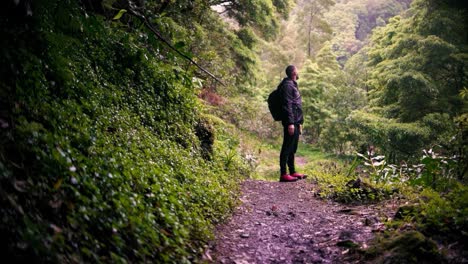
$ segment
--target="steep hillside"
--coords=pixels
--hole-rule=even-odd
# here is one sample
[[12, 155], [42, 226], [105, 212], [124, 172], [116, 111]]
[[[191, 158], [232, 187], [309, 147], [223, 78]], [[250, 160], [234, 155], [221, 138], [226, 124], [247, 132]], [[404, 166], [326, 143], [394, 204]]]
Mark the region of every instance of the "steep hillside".
[[[126, 1], [8, 1], [2, 4], [0, 20], [1, 29], [0, 136], [0, 249], [3, 256], [10, 256], [15, 262], [56, 262], [60, 263], [133, 262], [187, 262], [196, 258], [211, 235], [213, 224], [222, 220], [234, 205], [239, 181], [250, 173], [237, 149], [239, 143], [233, 126], [206, 113], [198, 97], [202, 90], [215, 90], [218, 83], [199, 69], [207, 68], [224, 80], [226, 94], [236, 92], [237, 88], [249, 75], [249, 70], [239, 70], [240, 65], [250, 65], [241, 56], [248, 56], [248, 50], [237, 35], [229, 30], [207, 3], [182, 2], [177, 6], [157, 1], [140, 1], [137, 7]], [[199, 68], [185, 58], [198, 61]]]

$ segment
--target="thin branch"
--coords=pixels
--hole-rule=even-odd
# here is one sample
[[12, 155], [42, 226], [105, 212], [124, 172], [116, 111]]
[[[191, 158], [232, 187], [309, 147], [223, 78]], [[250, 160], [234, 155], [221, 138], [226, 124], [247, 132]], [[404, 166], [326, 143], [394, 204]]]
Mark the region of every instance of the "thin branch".
[[160, 32], [155, 29], [151, 23], [147, 20], [145, 16], [135, 11], [130, 8], [129, 11], [130, 14], [140, 19], [144, 23], [146, 27], [156, 35], [156, 37], [169, 47], [171, 49], [184, 58], [188, 60], [194, 65], [207, 74], [212, 78], [221, 84], [221, 85], [226, 86], [222, 81], [213, 74], [198, 64], [191, 58], [177, 49], [167, 40], [162, 36]]

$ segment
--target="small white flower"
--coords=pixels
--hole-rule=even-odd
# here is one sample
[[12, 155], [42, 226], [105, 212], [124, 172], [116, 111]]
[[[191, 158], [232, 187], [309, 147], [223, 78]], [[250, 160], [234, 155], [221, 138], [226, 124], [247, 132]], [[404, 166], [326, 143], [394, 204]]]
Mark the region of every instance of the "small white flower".
[[78, 182], [76, 178], [74, 177], [71, 178], [71, 183], [73, 184], [77, 184]]

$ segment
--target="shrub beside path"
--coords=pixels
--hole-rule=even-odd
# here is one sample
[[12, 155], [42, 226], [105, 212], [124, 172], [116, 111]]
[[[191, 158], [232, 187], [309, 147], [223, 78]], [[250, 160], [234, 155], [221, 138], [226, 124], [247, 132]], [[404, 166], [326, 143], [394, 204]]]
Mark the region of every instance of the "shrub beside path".
[[291, 183], [286, 183], [252, 180], [246, 180], [242, 185], [241, 203], [232, 216], [227, 222], [217, 227], [215, 240], [203, 257], [209, 262], [216, 263], [354, 263], [361, 262], [355, 249], [365, 248], [376, 233], [383, 230], [383, 221], [387, 218], [393, 216], [396, 209], [390, 204], [364, 205], [354, 206], [339, 204], [316, 197], [316, 186], [309, 179]]

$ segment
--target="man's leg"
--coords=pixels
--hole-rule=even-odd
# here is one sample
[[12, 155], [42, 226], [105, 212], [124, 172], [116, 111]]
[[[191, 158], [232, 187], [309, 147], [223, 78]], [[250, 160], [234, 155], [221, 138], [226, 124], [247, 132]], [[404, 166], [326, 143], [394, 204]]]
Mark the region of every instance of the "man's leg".
[[295, 131], [297, 131], [297, 134], [295, 133], [293, 142], [291, 144], [291, 152], [289, 157], [288, 158], [288, 164], [290, 175], [298, 179], [303, 179], [307, 178], [307, 175], [301, 174], [296, 172], [295, 167], [295, 154], [297, 150], [298, 146], [299, 136], [300, 136], [299, 125], [295, 126]]
[[280, 171], [281, 175], [285, 175], [287, 173], [287, 169], [286, 167], [289, 157], [290, 154], [293, 138], [294, 137], [289, 135], [287, 127], [283, 126], [283, 142], [280, 154]]
[[288, 165], [289, 170], [290, 174], [296, 173], [295, 172], [295, 155], [292, 151], [288, 157], [287, 165]]
[[294, 177], [291, 177], [291, 176], [287, 174], [287, 164], [289, 164], [290, 155], [293, 151], [294, 135], [289, 135], [287, 127], [284, 127], [283, 132], [283, 142], [280, 154], [280, 181], [284, 181], [288, 182], [298, 180]]
[[292, 174], [296, 172], [295, 169], [295, 154], [297, 150], [299, 137], [299, 126], [297, 125], [295, 125], [294, 135], [292, 137], [290, 145], [290, 152], [288, 156], [287, 162], [290, 174]]

